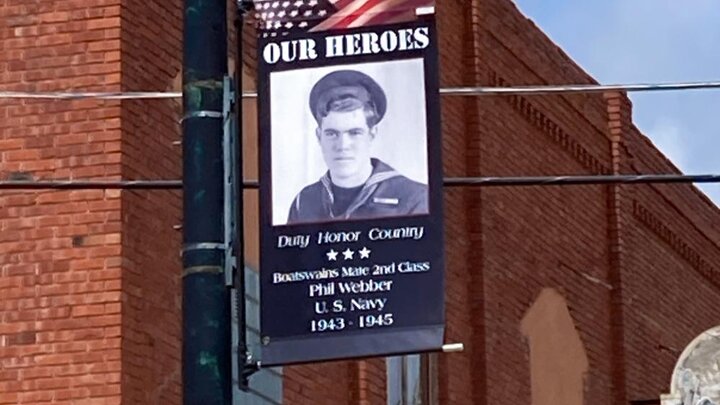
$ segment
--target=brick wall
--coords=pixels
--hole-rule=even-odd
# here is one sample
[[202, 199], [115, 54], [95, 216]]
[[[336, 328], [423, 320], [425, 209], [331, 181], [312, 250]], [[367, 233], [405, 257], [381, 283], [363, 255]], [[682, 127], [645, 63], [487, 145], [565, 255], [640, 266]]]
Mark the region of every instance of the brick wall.
[[[654, 398], [666, 391], [675, 359], [694, 336], [717, 323], [720, 288], [720, 211], [690, 185], [588, 186], [561, 187], [447, 188], [445, 194], [447, 277], [447, 342], [465, 342], [465, 353], [438, 355], [438, 397], [442, 404], [531, 403], [529, 348], [519, 323], [544, 287], [563, 294], [589, 363], [583, 391], [585, 404], [615, 403]], [[181, 221], [180, 193], [163, 191], [0, 191], [0, 403], [180, 403], [180, 233], [172, 228]], [[181, 54], [181, 2], [119, 0], [38, 1], [0, 0], [0, 88], [14, 90], [179, 90]], [[532, 96], [443, 97], [441, 102], [445, 176], [471, 176], [639, 173], [673, 173], [678, 172], [631, 123], [631, 103], [621, 93]], [[167, 179], [180, 177], [179, 126], [180, 105], [173, 101], [135, 101], [129, 102], [0, 100], [0, 178], [88, 178]], [[447, 0], [437, 4], [442, 86], [595, 83], [517, 10], [510, 0]], [[385, 364], [383, 359], [359, 362], [339, 362], [283, 368], [285, 404], [383, 404]], [[246, 192], [246, 231], [249, 238], [257, 234], [257, 193]], [[254, 103], [247, 101], [246, 144], [255, 144]], [[246, 155], [246, 179], [256, 179], [258, 161]], [[248, 244], [248, 265], [257, 265], [257, 244]], [[242, 65], [248, 77], [254, 76], [252, 57]]]
[[[475, 260], [482, 254], [472, 248], [478, 237], [479, 222], [467, 221], [467, 216], [458, 213], [477, 214], [479, 209], [479, 196], [471, 194], [469, 190], [451, 189], [445, 193], [444, 202], [446, 231], [446, 342], [451, 343], [466, 343], [467, 351], [461, 354], [452, 354], [439, 356], [438, 372], [440, 377], [438, 397], [441, 403], [471, 403], [482, 396], [484, 385], [482, 378], [484, 366], [474, 360], [482, 357], [483, 346], [470, 343], [482, 340], [482, 328], [473, 328], [473, 318], [481, 313], [483, 303], [477, 299], [476, 293], [483, 290], [482, 284], [473, 274]], [[476, 16], [476, 10], [469, 1], [457, 0], [439, 4], [437, 10], [440, 57], [440, 87], [449, 87], [466, 85], [475, 81], [474, 65], [476, 52], [471, 24]], [[478, 122], [473, 99], [441, 97], [443, 170], [446, 176], [460, 176], [478, 174], [473, 162], [477, 150], [465, 134], [473, 131], [472, 124]], [[458, 239], [457, 235], [469, 235]], [[473, 380], [480, 384], [473, 386]]]
[[[181, 402], [181, 267], [180, 252], [182, 244], [182, 230], [172, 228], [182, 223], [182, 193], [175, 191], [142, 191], [123, 191], [122, 202], [123, 236], [123, 319], [122, 396], [123, 404], [177, 404]], [[128, 0], [123, 3], [122, 22], [122, 86], [125, 91], [181, 91], [182, 39], [182, 2]], [[140, 100], [122, 102], [122, 169], [124, 179], [181, 179], [181, 146], [173, 143], [181, 140], [180, 118], [182, 109], [180, 100]]]
[[[490, 403], [531, 403], [528, 343], [522, 338], [519, 323], [543, 288], [554, 288], [564, 295], [586, 351], [590, 366], [585, 385], [586, 403], [611, 403], [611, 343], [609, 292], [604, 284], [588, 281], [592, 279], [607, 281], [608, 264], [607, 187], [597, 186], [571, 187], [526, 187], [490, 188], [482, 191], [482, 205], [478, 216], [482, 218], [481, 235], [483, 256], [479, 258], [484, 286], [484, 313], [474, 319], [484, 319], [486, 356], [482, 360], [487, 371], [485, 402]], [[608, 173], [610, 145], [606, 136], [605, 102], [600, 95], [567, 95], [563, 96], [479, 97], [477, 108], [482, 121], [476, 131], [480, 174], [527, 176], [566, 174]], [[480, 63], [481, 83], [488, 85], [508, 85], [591, 82], [589, 78], [516, 11], [509, 1], [483, 1], [481, 5]]]
[[[0, 404], [120, 404], [121, 310], [121, 243], [120, 192], [112, 190], [42, 191], [0, 191]], [[92, 91], [111, 91], [120, 89], [120, 1], [28, 1], [2, 0], [0, 4], [0, 89], [23, 91], [55, 91], [77, 89]], [[120, 174], [120, 108], [118, 102], [78, 101], [37, 101], [1, 100], [0, 105], [0, 179], [118, 178]]]
[[[625, 305], [633, 310], [627, 312], [625, 344], [627, 348], [627, 382], [629, 392], [639, 397], [649, 397], [658, 385], [667, 386], [677, 358], [687, 344], [701, 332], [717, 325], [720, 318], [720, 310], [712, 302], [720, 298], [720, 261], [718, 211], [697, 189], [686, 185], [655, 185], [636, 188], [627, 210], [630, 215], [630, 252], [628, 259], [630, 269], [625, 278], [630, 293], [625, 298]], [[678, 171], [633, 127], [627, 137], [628, 154], [632, 172], [674, 173]], [[646, 373], [645, 369], [659, 370], [655, 373]]]

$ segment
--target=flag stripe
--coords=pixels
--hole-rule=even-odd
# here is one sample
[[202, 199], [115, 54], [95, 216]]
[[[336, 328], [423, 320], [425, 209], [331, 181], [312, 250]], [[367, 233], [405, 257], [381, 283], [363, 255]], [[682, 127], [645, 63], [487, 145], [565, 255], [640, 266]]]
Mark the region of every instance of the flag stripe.
[[350, 5], [350, 3], [351, 3], [357, 0], [331, 0], [331, 3], [335, 6], [336, 10], [340, 11], [341, 10]]
[[366, 2], [371, 0], [351, 0], [348, 5], [339, 10], [334, 14], [330, 16], [324, 21], [312, 29], [312, 31], [319, 31], [332, 29], [337, 28], [343, 28], [338, 26], [338, 22], [345, 18], [345, 16], [349, 15], [353, 13], [358, 9], [363, 6]]
[[[368, 23], [373, 20], [377, 23], [383, 23], [386, 18], [401, 13], [405, 14], [409, 11], [409, 7], [404, 4], [408, 2], [408, 0], [386, 0], [376, 5], [370, 10], [369, 10], [362, 15], [357, 17], [348, 27], [360, 27], [366, 25], [373, 25]], [[414, 6], [412, 9], [414, 15]]]
[[360, 17], [369, 10], [379, 5], [382, 7], [382, 3], [388, 0], [368, 0], [357, 10], [353, 14], [348, 15], [337, 23], [336, 23], [334, 28], [347, 28], [351, 25], [353, 21]]
[[371, 14], [369, 19], [362, 26], [371, 26], [375, 25], [399, 23], [403, 22], [412, 21], [417, 18], [416, 12], [417, 8], [429, 6], [434, 6], [436, 0], [405, 0], [409, 3], [403, 6], [377, 14]]

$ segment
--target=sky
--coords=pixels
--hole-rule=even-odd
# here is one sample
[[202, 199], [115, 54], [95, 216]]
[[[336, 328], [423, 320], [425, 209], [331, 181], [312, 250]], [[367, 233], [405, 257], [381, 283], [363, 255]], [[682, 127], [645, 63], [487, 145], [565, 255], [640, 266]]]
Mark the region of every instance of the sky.
[[[514, 0], [519, 9], [586, 71], [602, 84], [659, 83], [709, 81], [720, 81], [720, 0]], [[720, 174], [720, 89], [629, 93], [633, 104], [633, 122], [684, 174]], [[698, 184], [697, 186], [720, 207], [720, 183]]]

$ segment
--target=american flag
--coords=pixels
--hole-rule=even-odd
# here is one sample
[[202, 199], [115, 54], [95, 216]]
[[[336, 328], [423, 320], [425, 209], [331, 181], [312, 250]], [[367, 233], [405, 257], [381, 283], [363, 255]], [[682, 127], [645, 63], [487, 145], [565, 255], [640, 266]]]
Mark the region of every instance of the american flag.
[[436, 0], [254, 0], [256, 17], [260, 24], [259, 28], [266, 34], [281, 34], [300, 31], [321, 31], [335, 29], [346, 29], [367, 26], [388, 24], [411, 21], [417, 18], [418, 10], [425, 11], [432, 11]]

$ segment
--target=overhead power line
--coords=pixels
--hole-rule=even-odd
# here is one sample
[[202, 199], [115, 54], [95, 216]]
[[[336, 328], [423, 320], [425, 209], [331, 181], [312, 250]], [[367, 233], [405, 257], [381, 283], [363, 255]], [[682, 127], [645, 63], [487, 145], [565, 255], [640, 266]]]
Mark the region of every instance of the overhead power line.
[[[595, 175], [561, 176], [497, 177], [445, 177], [443, 183], [445, 187], [492, 186], [558, 186], [581, 185], [626, 184], [677, 183], [720, 183], [720, 174], [700, 175], [660, 174], [652, 175]], [[0, 190], [5, 190], [82, 189], [157, 189], [174, 190], [182, 188], [182, 180], [121, 180], [113, 181], [91, 180], [87, 181], [77, 180], [6, 180], [0, 182]], [[251, 189], [260, 187], [257, 181], [245, 181], [242, 187]]]
[[496, 87], [464, 87], [440, 88], [440, 94], [449, 95], [462, 95], [466, 96], [483, 95], [507, 95], [567, 93], [594, 93], [612, 91], [641, 92], [654, 91], [668, 91], [710, 89], [715, 89], [720, 88], [720, 81], [706, 82], [671, 83], [649, 84], [631, 84], [597, 85], [584, 84], [576, 85], [552, 85], [530, 86]]
[[514, 177], [453, 177], [444, 179], [444, 185], [452, 187], [459, 186], [554, 186], [606, 184], [640, 184], [663, 183], [720, 183], [720, 174], [702, 175], [657, 174], [649, 175], [588, 175], [566, 176], [536, 176]]
[[182, 93], [178, 92], [27, 92], [5, 91], [0, 91], [0, 99], [44, 99], [67, 100], [93, 99], [112, 100], [154, 99], [173, 99], [182, 97]]
[[[668, 91], [714, 89], [720, 88], [720, 81], [708, 81], [706, 82], [664, 83], [599, 85], [595, 84], [555, 85], [516, 86], [508, 87], [448, 87], [440, 89], [440, 95], [470, 96], [489, 95], [576, 93], [594, 93], [612, 91], [641, 92], [654, 91]], [[150, 99], [173, 99], [182, 97], [182, 92], [28, 92], [0, 91], [0, 99], [44, 99], [67, 100], [90, 99], [117, 100]], [[246, 92], [242, 94], [243, 98], [256, 98], [258, 93]]]
[[160, 190], [165, 189], [182, 189], [182, 180], [81, 180], [5, 180], [0, 182], [0, 190], [32, 190], [55, 189], [69, 190], [88, 189], [156, 189]]

